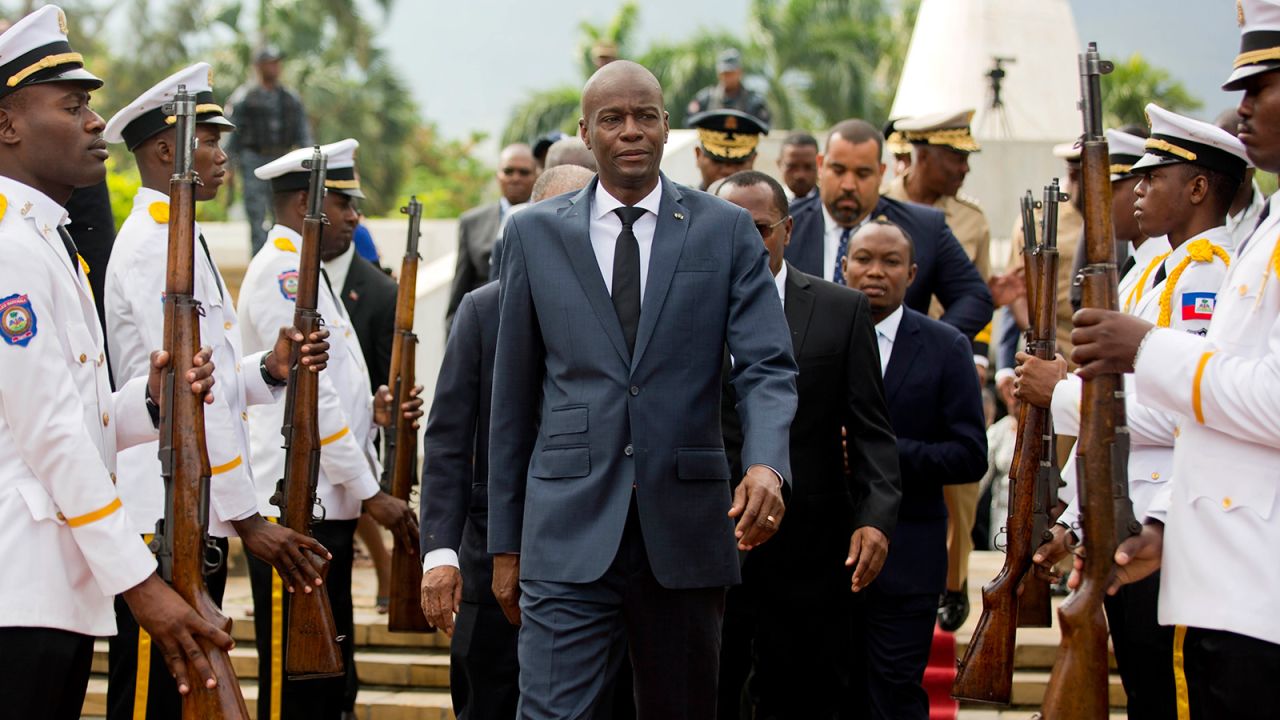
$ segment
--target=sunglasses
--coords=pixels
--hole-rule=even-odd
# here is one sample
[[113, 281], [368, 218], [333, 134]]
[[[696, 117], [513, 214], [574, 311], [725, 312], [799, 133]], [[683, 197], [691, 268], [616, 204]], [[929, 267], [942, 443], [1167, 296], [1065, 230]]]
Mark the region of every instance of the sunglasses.
[[507, 176], [518, 175], [524, 177], [531, 176], [534, 170], [526, 168], [520, 168], [508, 167], [501, 170], [502, 174]]
[[755, 223], [755, 227], [762, 238], [767, 236], [776, 228], [788, 219], [791, 216], [787, 215], [782, 218], [778, 221], [772, 224]]

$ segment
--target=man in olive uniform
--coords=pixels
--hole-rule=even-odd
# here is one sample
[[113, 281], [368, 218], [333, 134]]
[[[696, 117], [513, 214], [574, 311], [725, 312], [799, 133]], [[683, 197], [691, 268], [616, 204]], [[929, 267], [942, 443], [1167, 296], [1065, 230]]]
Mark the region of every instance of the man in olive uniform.
[[742, 85], [743, 72], [741, 54], [737, 49], [730, 48], [722, 51], [717, 60], [716, 69], [719, 79], [717, 85], [707, 86], [698, 92], [688, 106], [686, 112], [686, 126], [694, 127], [693, 118], [700, 113], [712, 110], [729, 109], [738, 110], [758, 119], [763, 123], [769, 123], [771, 114], [763, 97]]
[[304, 107], [299, 97], [280, 83], [282, 53], [273, 46], [266, 46], [256, 54], [255, 64], [258, 80], [239, 86], [227, 100], [227, 118], [237, 126], [227, 142], [227, 151], [233, 168], [242, 180], [245, 209], [251, 232], [251, 253], [256, 254], [266, 241], [270, 223], [265, 223], [271, 196], [270, 184], [255, 177], [253, 170], [293, 149], [312, 145], [312, 138]]
[[[893, 123], [893, 130], [913, 151], [914, 161], [904, 172], [893, 179], [884, 194], [895, 199], [931, 206], [943, 211], [947, 223], [985, 281], [990, 275], [990, 230], [988, 221], [977, 201], [959, 192], [969, 172], [968, 156], [981, 148], [970, 132], [970, 124], [975, 110], [968, 110], [899, 119]], [[948, 569], [946, 590], [940, 604], [940, 623], [944, 630], [955, 631], [968, 615], [967, 589], [968, 559], [973, 547], [971, 536], [980, 490], [977, 482], [944, 486], [944, 497], [948, 511]], [[987, 363], [985, 338], [990, 333], [980, 333], [974, 341], [974, 361], [984, 378]], [[941, 316], [942, 308], [935, 297], [930, 308], [930, 316]]]
[[700, 144], [694, 148], [696, 163], [701, 175], [700, 190], [709, 191], [713, 183], [736, 173], [753, 169], [761, 136], [769, 131], [768, 124], [751, 115], [734, 109], [723, 109], [699, 113], [689, 118], [689, 125], [697, 130]]

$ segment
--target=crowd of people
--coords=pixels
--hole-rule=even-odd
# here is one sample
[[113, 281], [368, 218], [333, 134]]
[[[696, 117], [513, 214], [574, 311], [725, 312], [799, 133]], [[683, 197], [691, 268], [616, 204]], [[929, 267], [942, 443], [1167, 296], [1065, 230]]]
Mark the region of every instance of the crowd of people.
[[[1056, 359], [1019, 352], [1029, 319], [1019, 219], [1005, 269], [992, 269], [990, 222], [962, 189], [975, 152], [971, 109], [946, 108], [914, 118], [847, 118], [817, 133], [787, 133], [773, 175], [754, 169], [761, 138], [771, 130], [767, 103], [743, 85], [742, 54], [728, 49], [717, 58], [718, 82], [688, 102], [685, 123], [697, 131], [698, 189], [672, 182], [660, 169], [670, 125], [660, 79], [607, 44], [595, 46], [577, 135], [551, 134], [501, 149], [496, 177], [501, 197], [461, 216], [443, 359], [424, 429], [420, 508], [383, 487], [378, 428], [424, 418], [421, 386], [399, 407], [387, 386], [397, 285], [356, 242], [362, 193], [354, 137], [318, 146], [328, 162], [323, 199], [310, 197], [310, 136], [302, 104], [280, 84], [280, 52], [268, 46], [256, 55], [258, 77], [219, 106], [206, 62], [167, 76], [105, 122], [88, 104], [101, 81], [70, 46], [61, 9], [45, 6], [0, 33], [0, 231], [13, 250], [0, 270], [0, 447], [7, 448], [0, 485], [0, 681], [0, 716], [79, 718], [97, 636], [109, 639], [108, 718], [179, 718], [185, 695], [218, 682], [205, 655], [233, 642], [164, 583], [148, 543], [168, 502], [157, 454], [164, 338], [171, 179], [179, 142], [171, 104], [181, 88], [195, 96], [194, 202], [212, 201], [234, 176], [242, 180], [254, 254], [235, 299], [195, 224], [194, 281], [202, 345], [179, 389], [203, 398], [210, 475], [207, 521], [215, 555], [238, 536], [249, 558], [260, 718], [353, 718], [358, 687], [351, 588], [357, 533], [379, 560], [383, 528], [422, 556], [421, 612], [450, 638], [450, 688], [456, 717], [473, 719], [929, 718], [923, 681], [936, 628], [954, 632], [969, 617], [969, 553], [1000, 543], [1022, 402], [1051, 411], [1066, 480], [1051, 535], [1034, 553], [1039, 574], [1060, 579], [1083, 532], [1074, 466], [1083, 382], [1102, 373], [1125, 373], [1129, 496], [1143, 531], [1121, 543], [1106, 614], [1131, 717], [1267, 717], [1280, 663], [1279, 578], [1263, 555], [1276, 543], [1277, 291], [1266, 292], [1280, 269], [1277, 223], [1253, 173], [1280, 170], [1280, 2], [1240, 0], [1241, 52], [1224, 88], [1245, 91], [1239, 107], [1211, 124], [1148, 104], [1149, 126], [1107, 129], [1119, 310], [1082, 308], [1075, 277], [1086, 267], [1079, 144], [1060, 145], [1068, 202], [1060, 206]], [[318, 376], [317, 520], [305, 535], [276, 522], [285, 390], [293, 364]], [[326, 593], [341, 642], [345, 673], [321, 679], [290, 679], [284, 655], [290, 593]], [[292, 327], [308, 208], [319, 201], [325, 217], [317, 307], [324, 329], [307, 337]], [[132, 153], [141, 179], [128, 220], [105, 243], [92, 209], [101, 206], [109, 144]], [[205, 581], [220, 604], [228, 569], [217, 563]], [[324, 578], [309, 557], [329, 560]]]

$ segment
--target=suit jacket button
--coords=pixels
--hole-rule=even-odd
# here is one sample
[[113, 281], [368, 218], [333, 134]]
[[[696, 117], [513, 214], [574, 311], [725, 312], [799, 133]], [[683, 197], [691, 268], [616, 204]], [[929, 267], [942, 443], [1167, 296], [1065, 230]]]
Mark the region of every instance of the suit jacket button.
[[632, 444], [627, 444], [624, 449], [624, 455], [628, 457], [633, 456], [634, 452]]
[[636, 386], [631, 386], [629, 390], [631, 396], [638, 396], [641, 390]]

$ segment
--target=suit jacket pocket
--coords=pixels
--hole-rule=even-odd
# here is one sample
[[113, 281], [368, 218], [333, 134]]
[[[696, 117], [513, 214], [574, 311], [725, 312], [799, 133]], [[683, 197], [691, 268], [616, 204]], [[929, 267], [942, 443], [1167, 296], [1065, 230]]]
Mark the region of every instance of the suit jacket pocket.
[[724, 450], [719, 448], [681, 448], [676, 450], [677, 470], [677, 477], [682, 480], [709, 480], [727, 482], [731, 479], [729, 464]]
[[546, 479], [584, 477], [590, 473], [590, 446], [580, 446], [544, 448], [533, 456], [529, 470], [530, 476]]
[[708, 257], [681, 257], [674, 272], [713, 272], [719, 269], [719, 264], [716, 259]]
[[547, 437], [569, 434], [584, 433], [588, 431], [588, 405], [576, 405], [556, 408], [551, 409], [546, 425], [545, 433]]

